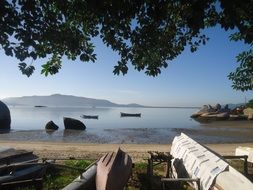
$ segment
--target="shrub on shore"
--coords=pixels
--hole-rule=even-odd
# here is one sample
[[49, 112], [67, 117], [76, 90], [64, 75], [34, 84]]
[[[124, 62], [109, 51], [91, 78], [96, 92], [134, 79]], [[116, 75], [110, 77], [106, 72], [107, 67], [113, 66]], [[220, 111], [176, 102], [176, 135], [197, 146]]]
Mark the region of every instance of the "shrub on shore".
[[249, 100], [249, 101], [246, 105], [247, 108], [253, 108], [253, 99]]

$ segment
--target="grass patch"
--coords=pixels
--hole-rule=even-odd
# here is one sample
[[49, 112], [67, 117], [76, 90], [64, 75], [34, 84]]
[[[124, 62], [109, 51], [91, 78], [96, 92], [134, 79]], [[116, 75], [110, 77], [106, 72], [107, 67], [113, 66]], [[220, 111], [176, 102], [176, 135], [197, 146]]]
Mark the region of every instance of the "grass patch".
[[[73, 167], [73, 169], [66, 168], [60, 168], [52, 166], [48, 167], [47, 172], [44, 178], [43, 190], [57, 190], [61, 189], [73, 181], [77, 177], [80, 175], [80, 171], [74, 169], [74, 168], [78, 168], [83, 170], [89, 166], [94, 160], [68, 160], [61, 163], [69, 167]], [[133, 172], [131, 177], [127, 185], [126, 190], [152, 190], [161, 189], [161, 177], [165, 177], [166, 173], [166, 163], [159, 164], [153, 167], [153, 175], [151, 178], [147, 174], [147, 162], [139, 162], [134, 164]], [[229, 164], [239, 171], [243, 173], [243, 160], [228, 160]], [[189, 190], [193, 189], [186, 184], [187, 183], [183, 183], [178, 186], [177, 185], [178, 189]], [[33, 190], [36, 188], [31, 186], [31, 187], [22, 188], [18, 188], [18, 190]], [[167, 189], [169, 189], [169, 187], [174, 185], [170, 184]], [[251, 170], [248, 172], [252, 174]]]
[[93, 163], [93, 161], [89, 160], [68, 160], [63, 163], [67, 166], [74, 167], [81, 169], [84, 169], [88, 167], [89, 165]]

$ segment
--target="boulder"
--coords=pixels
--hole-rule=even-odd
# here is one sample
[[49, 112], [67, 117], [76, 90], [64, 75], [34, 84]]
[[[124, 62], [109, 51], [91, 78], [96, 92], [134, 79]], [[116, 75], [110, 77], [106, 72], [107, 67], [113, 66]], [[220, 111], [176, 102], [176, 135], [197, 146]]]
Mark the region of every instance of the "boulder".
[[244, 115], [230, 114], [229, 120], [232, 121], [243, 120], [247, 120], [248, 118], [248, 116]]
[[231, 113], [231, 111], [227, 104], [223, 107], [225, 108], [221, 108], [219, 111], [219, 113]]
[[229, 117], [229, 113], [227, 112], [222, 112], [224, 113], [220, 113], [216, 115], [216, 117], [221, 119], [224, 120], [228, 119]]
[[246, 115], [247, 116], [249, 120], [253, 120], [253, 108], [247, 108], [243, 110], [244, 115]]
[[59, 127], [52, 121], [52, 120], [48, 122], [45, 127], [46, 130], [58, 130]]
[[4, 104], [1, 100], [0, 103], [0, 130], [4, 131], [5, 130], [10, 130], [11, 126], [11, 118], [9, 109], [6, 104]]
[[215, 110], [218, 111], [221, 109], [221, 106], [218, 102], [214, 107]]
[[86, 128], [86, 126], [80, 121], [76, 119], [64, 117], [63, 119], [65, 128], [66, 129], [81, 130], [85, 130]]
[[192, 114], [191, 116], [192, 118], [196, 118], [204, 114], [206, 114], [213, 113], [211, 114], [216, 113], [216, 110], [214, 108], [213, 109], [211, 105], [205, 105], [197, 112]]
[[203, 114], [202, 113], [201, 118], [212, 119], [214, 121], [223, 120], [227, 120], [229, 118], [229, 114], [227, 113], [217, 113], [219, 114], [215, 113], [217, 114]]

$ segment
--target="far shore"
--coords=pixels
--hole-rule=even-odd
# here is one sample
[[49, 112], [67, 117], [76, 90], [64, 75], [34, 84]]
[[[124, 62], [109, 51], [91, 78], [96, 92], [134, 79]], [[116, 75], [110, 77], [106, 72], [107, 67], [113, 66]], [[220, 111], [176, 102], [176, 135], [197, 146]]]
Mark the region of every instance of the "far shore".
[[[0, 140], [0, 146], [6, 146], [17, 149], [24, 149], [30, 151], [32, 151], [41, 158], [68, 158], [72, 157], [77, 158], [90, 159], [95, 160], [99, 158], [107, 152], [110, 152], [114, 150], [118, 147], [129, 153], [135, 162], [140, 161], [145, 161], [148, 157], [148, 151], [152, 151], [169, 152], [172, 144], [107, 144], [85, 143], [68, 143], [60, 142], [62, 143], [56, 142], [41, 142], [33, 141], [35, 142], [27, 141], [4, 141]], [[253, 147], [253, 143], [232, 143], [228, 144], [204, 144], [211, 149], [218, 153], [222, 155], [234, 155], [236, 147], [241, 146], [249, 147]]]

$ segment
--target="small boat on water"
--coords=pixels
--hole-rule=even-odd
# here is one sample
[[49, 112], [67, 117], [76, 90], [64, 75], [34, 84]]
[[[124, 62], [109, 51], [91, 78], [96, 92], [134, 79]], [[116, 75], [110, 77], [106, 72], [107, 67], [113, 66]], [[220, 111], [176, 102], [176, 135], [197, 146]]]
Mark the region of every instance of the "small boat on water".
[[141, 113], [128, 113], [120, 112], [121, 117], [141, 117]]
[[38, 105], [33, 106], [36, 108], [44, 108], [48, 106]]
[[116, 152], [108, 153], [101, 158], [98, 162], [97, 164], [96, 185], [96, 189], [99, 190], [123, 190], [124, 187], [127, 183], [129, 179], [132, 172], [132, 161], [130, 156], [119, 148], [118, 148]]
[[98, 115], [86, 115], [82, 114], [81, 117], [85, 119], [98, 119]]

